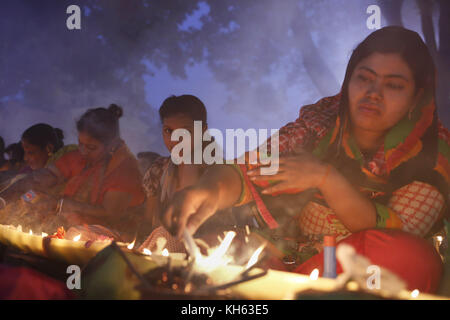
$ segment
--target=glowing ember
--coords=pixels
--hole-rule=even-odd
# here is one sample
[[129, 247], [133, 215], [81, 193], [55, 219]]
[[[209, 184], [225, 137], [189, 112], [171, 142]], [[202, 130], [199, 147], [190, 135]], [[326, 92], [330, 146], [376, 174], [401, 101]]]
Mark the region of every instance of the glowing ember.
[[162, 252], [162, 255], [166, 257], [170, 256], [169, 255], [169, 252], [166, 247]]
[[79, 241], [81, 237], [81, 234], [78, 235], [73, 238], [73, 241]]
[[134, 247], [136, 239], [134, 240], [133, 241], [133, 242], [128, 245], [127, 248], [130, 250], [132, 250]]
[[247, 264], [246, 269], [247, 269], [253, 266], [258, 260], [260, 254], [263, 250], [265, 248], [265, 244], [264, 244], [258, 248], [253, 254]]
[[144, 247], [143, 252], [145, 255], [152, 255], [152, 253], [149, 249], [145, 248]]
[[42, 232], [41, 236], [43, 237], [47, 237], [49, 235], [47, 233], [43, 232]]
[[313, 270], [310, 275], [310, 279], [313, 280], [317, 280], [319, 276], [319, 271], [317, 268]]
[[411, 297], [413, 298], [417, 298], [419, 295], [419, 290], [417, 289], [413, 290], [411, 293]]

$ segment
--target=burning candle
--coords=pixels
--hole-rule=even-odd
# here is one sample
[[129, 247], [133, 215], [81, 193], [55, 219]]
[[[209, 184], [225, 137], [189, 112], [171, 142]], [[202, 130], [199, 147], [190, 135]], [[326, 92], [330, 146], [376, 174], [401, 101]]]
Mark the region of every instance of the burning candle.
[[30, 236], [31, 235], [33, 235], [33, 233], [31, 229], [29, 231]]
[[79, 241], [81, 237], [81, 234], [78, 235], [73, 238], [73, 241]]
[[41, 236], [43, 237], [47, 237], [49, 235], [47, 233], [43, 232], [42, 232]]
[[310, 279], [313, 280], [317, 280], [319, 276], [319, 271], [316, 267], [311, 273], [310, 275]]
[[416, 289], [411, 292], [411, 297], [414, 299], [418, 297], [420, 292], [418, 291], [420, 290]]
[[143, 252], [145, 255], [152, 255], [152, 253], [149, 249], [145, 248], [144, 247]]
[[128, 245], [127, 248], [130, 250], [132, 250], [134, 247], [136, 239], [134, 240], [133, 241], [133, 242]]
[[169, 252], [166, 247], [162, 252], [162, 255], [166, 257], [170, 256], [169, 255]]
[[254, 265], [258, 260], [260, 254], [263, 250], [265, 248], [265, 244], [264, 244], [258, 248], [253, 254], [249, 260], [247, 264], [246, 269], [248, 269]]

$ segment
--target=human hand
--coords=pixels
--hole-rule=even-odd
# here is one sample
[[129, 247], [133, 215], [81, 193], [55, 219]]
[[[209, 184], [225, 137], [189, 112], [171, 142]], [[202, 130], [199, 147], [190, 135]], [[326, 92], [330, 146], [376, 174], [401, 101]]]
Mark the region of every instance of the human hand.
[[247, 172], [248, 175], [255, 184], [263, 184], [267, 185], [269, 181], [276, 181], [277, 184], [269, 186], [262, 190], [262, 194], [268, 194], [275, 195], [282, 192], [294, 193], [298, 193], [311, 188], [320, 188], [325, 178], [330, 167], [325, 164], [312, 155], [307, 153], [303, 153], [298, 155], [292, 156], [281, 157], [277, 160], [272, 161], [278, 161], [278, 171], [272, 175], [262, 175], [259, 168]]
[[181, 239], [185, 227], [190, 234], [194, 234], [201, 225], [218, 210], [219, 192], [218, 188], [207, 188], [199, 186], [192, 186], [184, 189], [175, 194], [170, 204], [162, 214], [161, 220], [166, 229], [172, 234], [177, 236], [177, 238]]

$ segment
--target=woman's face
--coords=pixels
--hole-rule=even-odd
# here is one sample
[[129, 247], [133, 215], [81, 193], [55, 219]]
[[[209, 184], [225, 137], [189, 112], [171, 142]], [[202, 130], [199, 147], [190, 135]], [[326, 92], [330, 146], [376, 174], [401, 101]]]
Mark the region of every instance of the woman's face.
[[81, 154], [84, 159], [89, 163], [94, 163], [102, 159], [106, 154], [107, 149], [103, 143], [84, 132], [78, 132], [78, 147]]
[[191, 117], [183, 114], [177, 114], [179, 115], [174, 115], [163, 119], [162, 128], [162, 132], [163, 138], [165, 145], [170, 152], [172, 151], [173, 147], [182, 141], [181, 137], [179, 141], [171, 141], [171, 136], [174, 130], [179, 129], [184, 129], [188, 130], [191, 136], [191, 148], [193, 148], [194, 134], [194, 122]]
[[399, 54], [390, 54], [375, 53], [362, 60], [361, 60], [355, 68], [349, 82], [348, 92], [349, 98], [350, 115], [352, 126], [358, 130], [384, 133], [392, 127], [404, 117], [416, 105], [415, 84], [412, 72], [406, 63]]
[[22, 140], [21, 143], [24, 150], [24, 159], [28, 166], [33, 170], [44, 168], [49, 158], [49, 154], [52, 150], [51, 145], [46, 148], [42, 148], [36, 145], [30, 144], [26, 140]]

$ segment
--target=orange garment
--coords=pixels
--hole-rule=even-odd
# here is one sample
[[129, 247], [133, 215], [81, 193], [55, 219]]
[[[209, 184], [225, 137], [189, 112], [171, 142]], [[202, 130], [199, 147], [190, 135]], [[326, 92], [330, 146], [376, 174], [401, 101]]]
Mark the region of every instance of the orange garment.
[[121, 143], [113, 153], [108, 161], [101, 161], [89, 167], [78, 150], [73, 151], [66, 154], [56, 161], [55, 165], [63, 176], [68, 180], [63, 192], [63, 196], [71, 198], [74, 200], [95, 205], [102, 205], [104, 196], [107, 192], [112, 191], [127, 193], [132, 196], [130, 207], [134, 207], [142, 204], [146, 198], [142, 186], [141, 177], [137, 161], [123, 141]]

